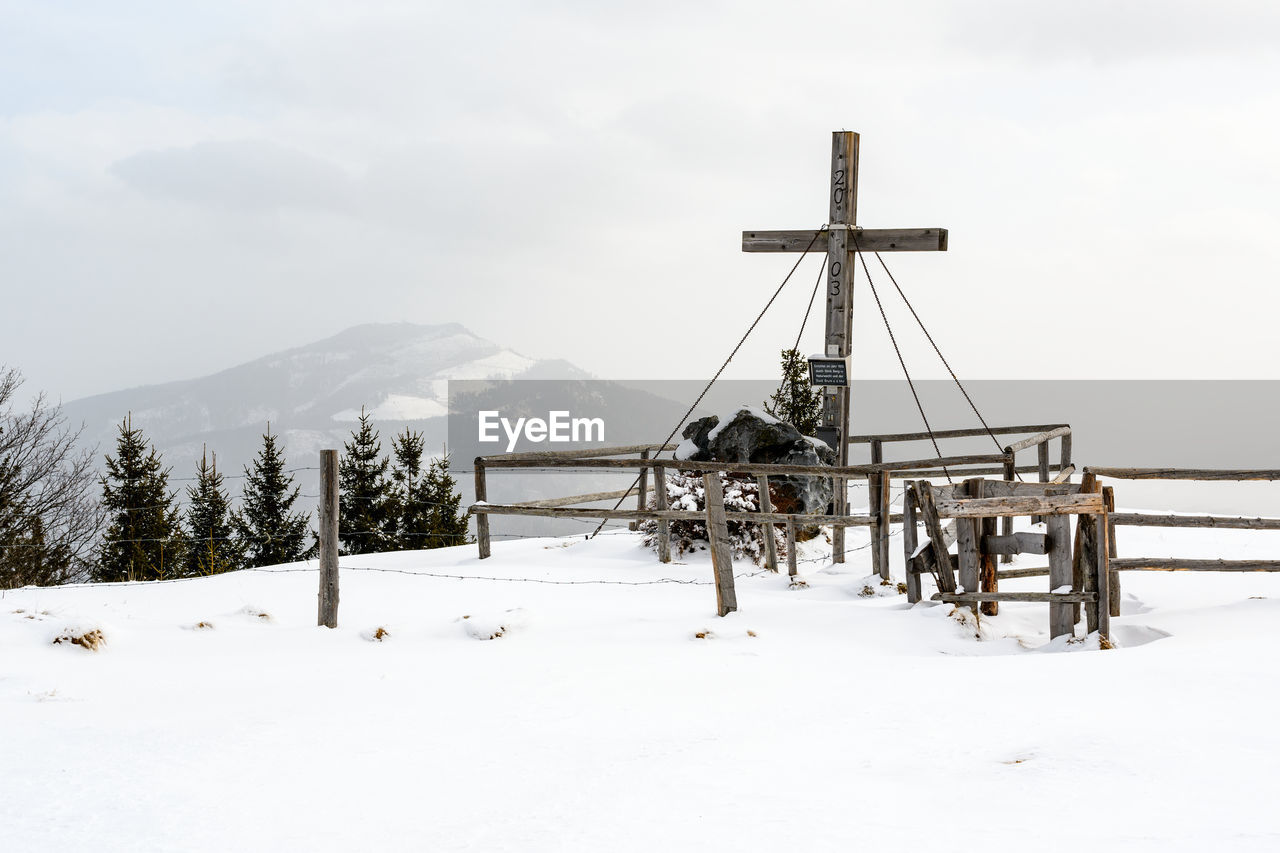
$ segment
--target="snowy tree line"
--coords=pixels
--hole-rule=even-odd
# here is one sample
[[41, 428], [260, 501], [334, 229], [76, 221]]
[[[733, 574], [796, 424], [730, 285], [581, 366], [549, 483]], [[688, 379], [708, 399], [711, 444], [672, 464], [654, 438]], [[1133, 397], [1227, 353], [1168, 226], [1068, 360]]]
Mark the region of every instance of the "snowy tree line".
[[[127, 416], [120, 425], [114, 453], [106, 456], [106, 473], [100, 476], [93, 467], [93, 451], [75, 449], [80, 432], [67, 426], [60, 410], [40, 395], [26, 409], [16, 406], [14, 396], [23, 379], [16, 370], [0, 368], [0, 588], [85, 581], [153, 580], [192, 577], [307, 559], [315, 555], [318, 541], [307, 514], [295, 508], [301, 492], [278, 437], [268, 430], [252, 463], [245, 467], [238, 507], [234, 506], [214, 454], [204, 453], [182, 503], [158, 452]], [[447, 457], [426, 458], [422, 434], [407, 429], [392, 440], [390, 456], [384, 456], [378, 432], [364, 412], [344, 449], [339, 466], [341, 548], [344, 554], [443, 547], [468, 542], [467, 521]]]

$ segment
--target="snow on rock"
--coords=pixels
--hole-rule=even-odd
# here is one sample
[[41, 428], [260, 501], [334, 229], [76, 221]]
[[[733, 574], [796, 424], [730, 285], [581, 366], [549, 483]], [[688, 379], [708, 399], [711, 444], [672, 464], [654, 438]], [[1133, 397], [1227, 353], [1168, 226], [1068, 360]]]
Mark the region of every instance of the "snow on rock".
[[467, 634], [475, 639], [490, 640], [506, 636], [515, 631], [522, 630], [528, 625], [528, 613], [521, 608], [514, 608], [504, 612], [489, 614], [470, 614], [459, 617]]

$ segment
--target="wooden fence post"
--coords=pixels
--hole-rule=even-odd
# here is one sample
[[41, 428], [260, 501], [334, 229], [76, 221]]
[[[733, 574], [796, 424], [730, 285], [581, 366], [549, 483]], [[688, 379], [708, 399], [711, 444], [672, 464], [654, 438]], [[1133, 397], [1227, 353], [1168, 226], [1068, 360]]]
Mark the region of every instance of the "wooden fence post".
[[889, 548], [890, 544], [890, 521], [892, 505], [890, 488], [891, 482], [890, 472], [885, 471], [880, 474], [879, 521], [877, 526], [880, 532], [880, 538], [878, 548], [880, 555], [880, 575], [883, 580], [888, 580], [890, 576]]
[[788, 574], [792, 578], [796, 577], [798, 572], [796, 548], [796, 526], [793, 518], [788, 517], [785, 529], [786, 544], [787, 552]]
[[[476, 531], [479, 559], [487, 558], [491, 555], [489, 523], [488, 515], [484, 513], [476, 513]], [[482, 457], [475, 457], [473, 464], [476, 502], [487, 501], [487, 494], [485, 472], [485, 465]]]
[[[1049, 580], [1050, 592], [1063, 586], [1072, 587], [1073, 582], [1070, 516], [1064, 515], [1044, 516], [1049, 540]], [[1071, 603], [1052, 603], [1049, 614], [1051, 639], [1064, 635], [1074, 635], [1075, 609]]]
[[722, 617], [737, 609], [733, 572], [732, 555], [723, 500], [723, 488], [718, 473], [704, 474], [704, 482], [707, 523], [717, 600], [718, 615]]
[[1060, 437], [1060, 456], [1059, 471], [1064, 470], [1070, 466], [1072, 462], [1072, 434], [1068, 432]]
[[[646, 466], [640, 469], [638, 488], [637, 501], [637, 510], [642, 511], [646, 510], [647, 498], [647, 491], [649, 470]], [[628, 526], [629, 530], [636, 531], [639, 526], [639, 521], [631, 521]], [[641, 451], [640, 458], [643, 460], [647, 460], [651, 457], [648, 449]]]
[[[1015, 456], [1013, 452], [1008, 452], [1006, 460], [1004, 464], [1004, 480], [1008, 482], [1015, 482], [1017, 478]], [[1013, 534], [1013, 518], [1007, 516], [1000, 519], [1001, 534], [1008, 536]], [[1011, 563], [1014, 557], [1010, 554], [1005, 554], [1000, 557], [1000, 563]]]
[[[1115, 535], [1116, 526], [1114, 521], [1110, 519], [1110, 513], [1115, 512], [1115, 500], [1113, 487], [1107, 486], [1102, 489], [1104, 505], [1109, 515], [1108, 520], [1108, 554], [1110, 558], [1118, 557]], [[1119, 571], [1108, 571], [1109, 582], [1108, 595], [1110, 617], [1120, 617], [1121, 593]]]
[[[1050, 473], [1050, 450], [1048, 442], [1046, 441], [1037, 445], [1038, 479], [1039, 483], [1047, 483], [1051, 480]], [[1046, 521], [1046, 517], [1037, 515], [1032, 515], [1032, 523], [1041, 523]]]
[[952, 561], [947, 549], [946, 540], [938, 517], [933, 495], [933, 486], [928, 480], [916, 480], [915, 484], [920, 512], [930, 541], [930, 545], [935, 557], [939, 589], [943, 592], [956, 592], [956, 586]]
[[879, 486], [881, 473], [869, 473], [867, 477], [868, 501], [868, 511], [874, 522], [869, 526], [870, 544], [873, 574], [882, 574], [880, 541], [881, 533], [879, 527], [879, 503], [881, 492]]
[[917, 512], [914, 488], [908, 483], [904, 487], [903, 510], [903, 536], [904, 558], [908, 602], [913, 605], [922, 599], [920, 574], [915, 571], [912, 558], [918, 546], [917, 527]]
[[[655, 505], [657, 510], [664, 511], [668, 509], [668, 501], [666, 472], [664, 467], [658, 465], [654, 470], [654, 481]], [[669, 563], [671, 559], [670, 552], [670, 521], [664, 517], [657, 520], [658, 548], [658, 556], [661, 563]]]
[[320, 492], [318, 540], [319, 560], [318, 625], [336, 629], [339, 598], [338, 541], [339, 535], [338, 464], [336, 449], [320, 450]]
[[[765, 522], [762, 526], [762, 532], [765, 540], [766, 556], [766, 566], [770, 572], [778, 572], [775, 533], [775, 525], [771, 522]], [[757, 475], [757, 482], [759, 498], [758, 505], [762, 513], [769, 513], [773, 511], [769, 492], [768, 475]]]
[[[981, 519], [955, 518], [956, 530], [957, 560], [959, 576], [959, 585], [967, 593], [979, 592], [979, 559], [980, 541], [978, 534]], [[969, 497], [977, 497], [980, 490], [980, 481], [975, 479], [965, 480], [962, 487], [957, 489], [958, 494], [963, 488], [963, 493]], [[974, 602], [972, 606], [974, 613], [978, 612], [979, 602]]]
[[1097, 627], [1101, 640], [1110, 642], [1110, 630], [1111, 608], [1110, 603], [1109, 530], [1109, 518], [1104, 502], [1103, 511], [1095, 517], [1097, 521], [1096, 541], [1097, 603]]

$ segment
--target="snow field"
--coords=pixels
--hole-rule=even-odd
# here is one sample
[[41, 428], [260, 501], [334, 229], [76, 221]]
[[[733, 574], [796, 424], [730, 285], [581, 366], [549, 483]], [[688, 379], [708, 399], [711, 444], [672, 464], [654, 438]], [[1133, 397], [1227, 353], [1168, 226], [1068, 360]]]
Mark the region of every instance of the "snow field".
[[[477, 561], [474, 546], [343, 559], [338, 630], [315, 628], [317, 578], [313, 563], [177, 583], [17, 590], [0, 596], [0, 764], [0, 850], [759, 850], [933, 849], [975, 845], [984, 850], [1272, 850], [1280, 843], [1276, 726], [1280, 576], [1124, 574], [1124, 615], [1113, 621], [1119, 649], [1099, 653], [1095, 640], [1048, 643], [1045, 605], [1003, 606], [1000, 617], [959, 620], [948, 605], [915, 606], [871, 577], [865, 550], [842, 567], [808, 562], [807, 589], [789, 590], [786, 578], [738, 563], [740, 612], [716, 619], [711, 579], [705, 552], [662, 567], [632, 533], [495, 543], [493, 559]], [[1132, 555], [1249, 556], [1276, 544], [1263, 533], [1124, 529], [1121, 550]], [[68, 629], [102, 631], [106, 643], [96, 652], [51, 640]], [[620, 581], [647, 585], [460, 580], [426, 573], [544, 581]], [[1040, 588], [1044, 579], [1026, 579], [1007, 588]]]

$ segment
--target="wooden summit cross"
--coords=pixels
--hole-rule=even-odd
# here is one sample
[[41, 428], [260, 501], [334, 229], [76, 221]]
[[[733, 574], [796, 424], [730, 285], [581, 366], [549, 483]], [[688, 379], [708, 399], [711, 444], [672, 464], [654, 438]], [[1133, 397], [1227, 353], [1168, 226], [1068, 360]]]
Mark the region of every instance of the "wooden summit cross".
[[[833, 132], [828, 232], [825, 241], [819, 232], [804, 230], [743, 232], [743, 252], [797, 252], [826, 250], [827, 256], [827, 289], [824, 355], [846, 358], [851, 352], [852, 321], [852, 285], [857, 250], [870, 252], [945, 251], [947, 247], [947, 231], [941, 228], [907, 229], [863, 229], [856, 226], [857, 183], [859, 156], [859, 133], [844, 131]], [[824, 387], [822, 426], [835, 432], [839, 465], [848, 465], [849, 391], [847, 387]], [[844, 528], [837, 526], [833, 532], [833, 561], [844, 562]], [[847, 514], [847, 494], [842, 481], [837, 481], [835, 514]]]

